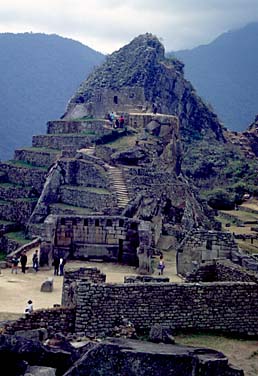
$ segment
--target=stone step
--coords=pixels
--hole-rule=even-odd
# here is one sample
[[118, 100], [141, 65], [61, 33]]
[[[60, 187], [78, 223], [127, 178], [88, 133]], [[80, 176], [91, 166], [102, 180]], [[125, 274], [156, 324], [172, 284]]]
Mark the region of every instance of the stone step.
[[123, 185], [119, 185], [113, 184], [113, 188], [114, 186], [117, 191], [122, 191], [127, 192], [127, 188]]
[[123, 190], [120, 189], [116, 190], [116, 194], [127, 196], [128, 196], [128, 194], [127, 190]]
[[126, 188], [125, 184], [122, 182], [118, 183], [120, 182], [113, 181], [113, 186], [117, 187], [118, 188]]
[[127, 197], [121, 197], [117, 196], [117, 199], [118, 201], [129, 202], [129, 198]]
[[127, 196], [119, 196], [118, 194], [117, 198], [118, 200], [129, 201], [129, 197]]
[[122, 188], [126, 189], [126, 187], [124, 183], [118, 183], [113, 181], [113, 186], [114, 186], [118, 188]]
[[61, 154], [61, 151], [59, 150], [44, 148], [40, 148], [33, 147], [29, 148], [26, 148], [16, 149], [14, 155], [14, 159], [16, 160], [23, 161], [34, 166], [47, 167], [48, 167], [54, 163]]

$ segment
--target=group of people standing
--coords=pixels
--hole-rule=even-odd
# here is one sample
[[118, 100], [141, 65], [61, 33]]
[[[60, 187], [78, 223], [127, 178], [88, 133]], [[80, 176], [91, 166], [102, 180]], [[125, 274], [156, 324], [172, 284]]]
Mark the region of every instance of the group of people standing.
[[64, 268], [66, 261], [64, 257], [60, 257], [56, 255], [55, 254], [52, 265], [54, 266], [54, 275], [61, 276], [65, 275], [64, 274]]
[[114, 112], [110, 112], [109, 114], [108, 112], [108, 119], [110, 122], [113, 128], [114, 127], [115, 129], [120, 128], [124, 128], [124, 116], [121, 114], [119, 118]]
[[[11, 261], [12, 265], [12, 273], [18, 274], [18, 267], [20, 262], [21, 266], [22, 273], [24, 273], [26, 272], [27, 264], [28, 257], [25, 251], [22, 251], [20, 257], [19, 257], [16, 255], [14, 255]], [[39, 267], [39, 263], [38, 250], [35, 250], [34, 255], [33, 253], [32, 259], [33, 269], [37, 272]]]

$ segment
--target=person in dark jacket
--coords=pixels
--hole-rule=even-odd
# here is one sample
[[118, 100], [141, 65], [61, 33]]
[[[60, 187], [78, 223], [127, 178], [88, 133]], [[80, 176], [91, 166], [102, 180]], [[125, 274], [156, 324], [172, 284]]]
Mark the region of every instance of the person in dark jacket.
[[38, 254], [38, 250], [36, 249], [34, 254], [33, 255], [32, 261], [34, 270], [37, 272], [38, 270], [39, 263]]
[[19, 259], [16, 255], [12, 258], [11, 262], [12, 264], [12, 270], [11, 272], [16, 274], [18, 273], [18, 269]]
[[27, 260], [27, 256], [25, 252], [26, 251], [22, 251], [20, 259], [21, 266], [22, 268], [22, 272], [25, 273], [26, 269]]
[[60, 261], [58, 256], [56, 255], [55, 254], [53, 261], [54, 271], [54, 275], [58, 275], [59, 273], [59, 267]]

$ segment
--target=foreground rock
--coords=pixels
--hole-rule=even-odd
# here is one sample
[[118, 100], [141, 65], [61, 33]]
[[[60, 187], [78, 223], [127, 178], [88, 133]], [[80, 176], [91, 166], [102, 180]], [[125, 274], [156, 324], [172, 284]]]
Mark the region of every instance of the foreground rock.
[[220, 376], [244, 376], [243, 371], [230, 366], [226, 357], [221, 353], [214, 350], [199, 348], [186, 347], [177, 345], [156, 344], [142, 341], [118, 339], [111, 339], [97, 345], [89, 351], [78, 361], [74, 365], [70, 370], [65, 373], [65, 376], [90, 375], [88, 376], [99, 375], [112, 376], [116, 375], [137, 376], [159, 376], [163, 375], [184, 376], [209, 376], [213, 375]]
[[163, 375], [184, 376], [213, 376], [243, 376], [244, 372], [228, 364], [228, 359], [221, 353], [215, 350], [160, 343], [159, 344], [131, 339], [111, 338], [99, 343], [88, 341], [86, 345], [82, 344], [81, 348], [77, 348], [64, 340], [49, 340], [50, 346], [46, 346], [39, 342], [16, 336], [0, 335], [0, 351], [1, 367], [8, 370], [8, 376], [33, 375], [37, 374], [50, 376], [54, 374], [58, 375], [73, 376], [83, 375], [92, 376], [102, 375], [109, 376], [159, 376]]
[[71, 346], [66, 346], [65, 350], [61, 350], [61, 345], [57, 347], [44, 346], [41, 342], [24, 338], [19, 336], [0, 335], [0, 350], [1, 368], [7, 370], [8, 376], [12, 376], [23, 375], [30, 372], [29, 370], [29, 366], [41, 366], [55, 368], [57, 369], [56, 375], [62, 375], [79, 357]]

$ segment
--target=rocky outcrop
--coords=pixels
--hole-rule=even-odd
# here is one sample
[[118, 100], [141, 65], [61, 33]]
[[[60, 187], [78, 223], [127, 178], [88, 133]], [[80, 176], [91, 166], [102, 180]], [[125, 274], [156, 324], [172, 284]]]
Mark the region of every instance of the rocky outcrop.
[[187, 375], [198, 376], [196, 375], [209, 376], [212, 374], [219, 376], [243, 376], [243, 371], [235, 368], [228, 364], [227, 358], [221, 353], [214, 350], [202, 348], [195, 348], [176, 345], [155, 344], [142, 341], [119, 339], [110, 339], [94, 347], [90, 350], [66, 372], [64, 376], [73, 376], [81, 374], [86, 374], [90, 375], [101, 374], [108, 376], [120, 375], [135, 376], [154, 376], [171, 375], [178, 376]]
[[238, 147], [239, 147], [247, 158], [252, 159], [258, 157], [258, 115], [257, 115], [253, 123], [250, 124], [246, 131], [242, 132], [239, 132], [227, 131], [224, 133], [229, 142]]
[[164, 48], [156, 36], [147, 33], [136, 38], [127, 45], [110, 55], [104, 64], [95, 70], [81, 86], [69, 102], [64, 118], [72, 118], [92, 115], [104, 117], [109, 111], [135, 112], [133, 111], [152, 112], [154, 102], [158, 113], [175, 115], [179, 117], [181, 132], [184, 138], [201, 137], [209, 136], [222, 141], [224, 140], [221, 127], [216, 115], [199, 98], [190, 82], [184, 79], [183, 72], [183, 64], [174, 59], [165, 59]]
[[2, 369], [5, 369], [10, 376], [24, 375], [28, 367], [37, 365], [42, 366], [53, 367], [57, 369], [57, 374], [61, 375], [72, 366], [73, 362], [79, 358], [74, 349], [69, 345], [69, 352], [67, 345], [64, 351], [61, 347], [56, 348], [45, 346], [39, 341], [31, 340], [18, 336], [13, 336], [1, 334], [0, 337], [0, 349], [1, 365]]
[[0, 352], [2, 369], [7, 370], [9, 376], [38, 374], [47, 375], [62, 375], [66, 376], [79, 375], [94, 375], [98, 374], [109, 376], [121, 375], [134, 376], [160, 376], [165, 374], [178, 376], [187, 375], [196, 375], [209, 376], [213, 374], [220, 376], [244, 376], [243, 371], [230, 365], [225, 355], [215, 350], [175, 345], [159, 344], [129, 339], [119, 339], [111, 338], [100, 343], [89, 342], [77, 350], [68, 342], [61, 338], [48, 340], [49, 345], [44, 345], [40, 342], [16, 336], [0, 335]]

